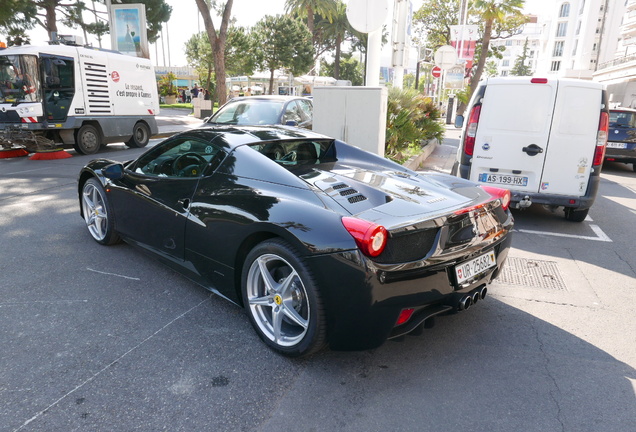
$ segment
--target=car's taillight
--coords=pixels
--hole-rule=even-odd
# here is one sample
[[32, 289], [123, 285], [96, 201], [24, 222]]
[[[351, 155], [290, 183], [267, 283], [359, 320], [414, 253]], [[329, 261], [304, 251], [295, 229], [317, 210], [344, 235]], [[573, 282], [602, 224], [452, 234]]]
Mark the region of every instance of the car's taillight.
[[396, 322], [395, 326], [397, 326], [401, 325], [405, 323], [410, 319], [413, 314], [415, 310], [412, 308], [406, 308], [401, 311]]
[[491, 186], [481, 185], [481, 188], [487, 192], [493, 197], [500, 200], [503, 209], [506, 210], [508, 209], [511, 201], [511, 193], [509, 189], [499, 188]]
[[471, 110], [467, 126], [463, 145], [464, 149], [464, 153], [469, 156], [472, 156], [474, 151], [475, 139], [480, 115], [481, 105], [475, 105]]
[[362, 252], [366, 255], [371, 257], [375, 257], [382, 253], [386, 245], [388, 235], [387, 231], [383, 226], [361, 219], [350, 217], [343, 217], [342, 222], [344, 226], [351, 235]]
[[602, 164], [603, 162], [608, 136], [609, 122], [609, 117], [607, 112], [601, 112], [598, 129], [597, 136], [597, 142], [593, 162], [593, 166], [597, 166]]

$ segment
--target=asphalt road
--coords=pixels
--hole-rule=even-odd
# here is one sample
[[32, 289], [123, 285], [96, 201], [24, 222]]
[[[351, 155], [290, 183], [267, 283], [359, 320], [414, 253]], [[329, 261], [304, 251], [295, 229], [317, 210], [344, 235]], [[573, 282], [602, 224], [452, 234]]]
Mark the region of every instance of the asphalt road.
[[[93, 157], [77, 155], [69, 159], [36, 162], [24, 157], [0, 161], [0, 431], [444, 431], [507, 432], [511, 431], [636, 432], [636, 215], [636, 174], [618, 163], [605, 168], [599, 199], [590, 212], [591, 219], [577, 225], [541, 207], [515, 213], [516, 225], [508, 270], [490, 289], [489, 297], [467, 311], [438, 319], [436, 327], [368, 352], [324, 352], [305, 360], [291, 360], [273, 353], [260, 342], [243, 311], [175, 273], [131, 245], [100, 246], [91, 239], [79, 214], [76, 180], [80, 167]], [[457, 144], [454, 130], [450, 131], [440, 154], [433, 154], [423, 169], [445, 170], [443, 161]], [[127, 161], [142, 152], [113, 144], [98, 156]]]

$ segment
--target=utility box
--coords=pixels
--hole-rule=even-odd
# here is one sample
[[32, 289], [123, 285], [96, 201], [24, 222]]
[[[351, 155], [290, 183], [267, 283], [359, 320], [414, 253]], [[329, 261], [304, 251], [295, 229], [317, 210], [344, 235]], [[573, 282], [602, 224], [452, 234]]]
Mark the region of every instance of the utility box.
[[330, 87], [315, 87], [313, 93], [313, 131], [341, 140], [347, 143], [384, 157], [385, 149], [386, 122], [388, 94], [386, 87], [338, 86]]

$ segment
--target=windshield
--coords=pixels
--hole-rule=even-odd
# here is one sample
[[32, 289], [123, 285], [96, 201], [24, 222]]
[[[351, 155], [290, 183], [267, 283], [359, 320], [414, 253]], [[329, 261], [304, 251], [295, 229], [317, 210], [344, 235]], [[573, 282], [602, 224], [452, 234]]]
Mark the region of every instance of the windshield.
[[610, 111], [609, 124], [610, 127], [619, 127], [632, 128], [636, 127], [636, 113], [629, 112], [625, 111]]
[[0, 103], [7, 102], [15, 103], [26, 102], [37, 102], [41, 100], [38, 76], [37, 57], [33, 55], [0, 55]]
[[249, 125], [269, 125], [278, 124], [284, 103], [284, 101], [246, 98], [228, 103], [213, 115], [209, 121], [211, 123]]

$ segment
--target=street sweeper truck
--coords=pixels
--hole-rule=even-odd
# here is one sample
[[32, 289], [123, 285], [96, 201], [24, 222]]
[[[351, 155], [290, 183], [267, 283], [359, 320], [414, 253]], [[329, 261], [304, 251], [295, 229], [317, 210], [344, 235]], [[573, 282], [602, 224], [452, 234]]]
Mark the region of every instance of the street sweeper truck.
[[125, 55], [118, 52], [81, 46], [71, 39], [70, 44], [59, 43], [43, 46], [28, 46], [13, 47], [0, 50], [0, 133], [30, 132], [38, 139], [73, 148], [81, 154], [94, 154], [104, 145], [116, 142], [124, 142], [131, 147], [144, 147], [158, 130], [155, 116], [160, 112], [154, 68], [149, 60]]

